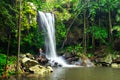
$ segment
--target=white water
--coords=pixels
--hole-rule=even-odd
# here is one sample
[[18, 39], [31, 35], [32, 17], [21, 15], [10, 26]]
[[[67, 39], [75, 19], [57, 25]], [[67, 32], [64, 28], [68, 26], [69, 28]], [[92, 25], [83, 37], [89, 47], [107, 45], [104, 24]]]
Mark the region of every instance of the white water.
[[46, 54], [47, 58], [51, 60], [52, 61], [56, 62], [60, 64], [64, 67], [68, 67], [69, 66], [62, 58], [57, 56], [56, 51], [56, 47], [55, 32], [55, 21], [54, 14], [50, 13], [46, 13], [39, 11], [38, 13], [39, 19], [38, 18], [39, 22], [40, 25], [38, 26], [42, 27], [43, 30], [45, 34], [44, 37], [45, 35], [45, 44]]

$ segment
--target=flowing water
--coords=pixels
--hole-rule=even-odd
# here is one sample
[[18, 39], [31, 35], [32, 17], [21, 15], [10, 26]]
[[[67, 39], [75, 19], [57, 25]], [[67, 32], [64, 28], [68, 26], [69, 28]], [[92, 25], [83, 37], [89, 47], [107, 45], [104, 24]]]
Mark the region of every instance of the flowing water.
[[[25, 74], [20, 76], [19, 79], [20, 80], [120, 80], [120, 69], [116, 69], [105, 67], [93, 67], [95, 68], [91, 67], [87, 68], [89, 67], [76, 67], [66, 68], [60, 67], [62, 68], [58, 68], [54, 69], [54, 72], [50, 74], [47, 74], [43, 76], [39, 75], [38, 76], [35, 74], [27, 74], [27, 75]], [[17, 80], [13, 77], [10, 79], [8, 80]]]
[[56, 48], [55, 33], [55, 21], [54, 14], [50, 13], [46, 13], [39, 11], [38, 14], [39, 18], [38, 16], [39, 20], [38, 18], [39, 24], [39, 25], [42, 29], [44, 32], [45, 39], [45, 43], [46, 55], [48, 59], [52, 62], [53, 61], [58, 63], [62, 65], [63, 66], [70, 66], [68, 65], [67, 65], [65, 61], [63, 61], [65, 60], [61, 58], [63, 57], [58, 57], [56, 53]]

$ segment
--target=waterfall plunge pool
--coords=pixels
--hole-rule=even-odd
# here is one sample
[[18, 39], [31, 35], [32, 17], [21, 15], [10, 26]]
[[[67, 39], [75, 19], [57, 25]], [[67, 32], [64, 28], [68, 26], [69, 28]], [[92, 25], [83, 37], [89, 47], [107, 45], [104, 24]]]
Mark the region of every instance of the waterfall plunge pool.
[[119, 69], [115, 69], [106, 67], [71, 67], [67, 68], [62, 67], [58, 68], [55, 68], [53, 73], [47, 74], [43, 76], [34, 74], [26, 74], [20, 75], [18, 79], [14, 79], [16, 78], [14, 76], [10, 76], [12, 77], [8, 80], [120, 80], [120, 74], [119, 76], [120, 72]]

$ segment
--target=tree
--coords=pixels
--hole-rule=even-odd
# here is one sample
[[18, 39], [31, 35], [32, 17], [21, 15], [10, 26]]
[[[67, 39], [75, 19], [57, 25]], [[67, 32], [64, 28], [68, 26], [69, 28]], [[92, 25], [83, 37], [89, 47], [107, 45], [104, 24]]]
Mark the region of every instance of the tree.
[[21, 0], [19, 0], [18, 3], [19, 8], [18, 9], [19, 12], [18, 17], [18, 24], [17, 22], [18, 26], [17, 24], [18, 30], [18, 49], [17, 58], [16, 71], [17, 75], [18, 74], [20, 66], [19, 65], [19, 60], [20, 48], [20, 40], [21, 36], [20, 38], [21, 32], [21, 16], [22, 18], [21, 13], [21, 8], [22, 10], [21, 5]]

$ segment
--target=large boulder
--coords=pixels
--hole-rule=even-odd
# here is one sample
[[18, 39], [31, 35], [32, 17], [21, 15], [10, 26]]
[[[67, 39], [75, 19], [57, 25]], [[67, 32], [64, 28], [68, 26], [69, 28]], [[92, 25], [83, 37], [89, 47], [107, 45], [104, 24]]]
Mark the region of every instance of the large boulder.
[[31, 67], [30, 66], [29, 70], [34, 73], [37, 74], [44, 75], [42, 74], [53, 72], [53, 70], [50, 66], [46, 67], [44, 67], [40, 65], [36, 65]]
[[110, 64], [112, 63], [112, 54], [109, 54], [107, 55], [106, 56], [104, 59], [104, 62]]
[[111, 66], [113, 68], [120, 68], [120, 64], [114, 63], [112, 63]]
[[96, 65], [99, 66], [107, 67], [110, 66], [111, 62], [112, 64], [112, 54], [107, 54], [106, 56], [102, 57], [97, 57], [95, 60]]
[[81, 55], [81, 59], [80, 57], [81, 61], [80, 59], [81, 63], [80, 65], [83, 66], [90, 67], [94, 67], [95, 66], [94, 63], [91, 62], [89, 58], [85, 55]]
[[28, 71], [29, 68], [33, 66], [38, 65], [38, 62], [35, 60], [33, 60], [29, 58], [26, 57], [21, 60], [22, 68], [26, 71]]

